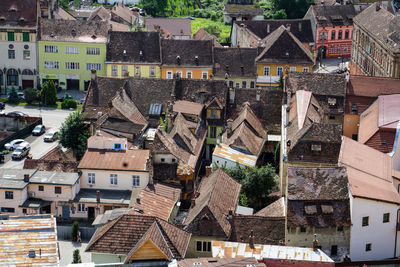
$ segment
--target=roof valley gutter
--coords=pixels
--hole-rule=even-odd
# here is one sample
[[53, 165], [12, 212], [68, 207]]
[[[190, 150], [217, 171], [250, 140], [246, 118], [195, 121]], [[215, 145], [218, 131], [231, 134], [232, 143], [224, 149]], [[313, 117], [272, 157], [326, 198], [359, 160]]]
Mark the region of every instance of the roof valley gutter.
[[175, 258], [169, 246], [168, 245], [168, 244], [158, 224], [157, 220], [156, 219], [155, 223], [157, 227], [157, 228], [159, 231], [169, 251], [173, 259], [174, 258]]

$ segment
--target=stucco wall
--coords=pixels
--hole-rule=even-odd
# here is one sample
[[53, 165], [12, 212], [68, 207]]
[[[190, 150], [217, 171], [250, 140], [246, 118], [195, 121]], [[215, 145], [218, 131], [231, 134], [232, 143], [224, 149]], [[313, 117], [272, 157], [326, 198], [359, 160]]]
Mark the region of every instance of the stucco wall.
[[[0, 212], [4, 214], [17, 215], [22, 215], [22, 208], [19, 208], [19, 205], [23, 204], [24, 202], [27, 198], [27, 187], [23, 188], [25, 189], [20, 190], [4, 189], [0, 189], [0, 208], [14, 208], [16, 212], [12, 213], [2, 212]], [[6, 199], [5, 196], [5, 191], [12, 191], [13, 193], [13, 199]]]
[[212, 257], [212, 251], [207, 252], [209, 251], [204, 252], [200, 251], [196, 251], [196, 242], [199, 241], [205, 241], [209, 242], [216, 241], [221, 241], [225, 239], [211, 236], [210, 237], [204, 236], [198, 236], [192, 235], [190, 240], [189, 243], [186, 254], [186, 258], [208, 257]]
[[[161, 73], [159, 65], [151, 64], [147, 65], [143, 64], [138, 65], [136, 64], [120, 64], [106, 63], [107, 75], [109, 77], [120, 77], [118, 78], [124, 77], [124, 73], [122, 73], [122, 66], [126, 66], [128, 72], [130, 77], [155, 78], [161, 78]], [[135, 67], [139, 67], [140, 69], [140, 75], [135, 75]], [[117, 70], [117, 71], [116, 75], [113, 75], [112, 70], [112, 66], [116, 66]], [[155, 75], [153, 76], [150, 75], [150, 71], [151, 67], [154, 67]]]
[[124, 262], [126, 256], [125, 255], [107, 254], [95, 253], [91, 253], [91, 261], [95, 263], [95, 264], [110, 263], [115, 263]]
[[[73, 186], [61, 185], [36, 184], [35, 184], [33, 184], [35, 183], [29, 184], [28, 189], [29, 192], [33, 192], [35, 194], [35, 198], [39, 198], [43, 200], [50, 201], [66, 201], [73, 200], [75, 197], [75, 189]], [[55, 191], [55, 187], [61, 187], [61, 194], [56, 194]], [[39, 191], [39, 186], [43, 186], [44, 191]]]
[[[153, 157], [153, 162], [158, 164], [161, 163], [175, 163], [173, 162], [174, 160], [176, 164], [178, 162], [177, 158], [171, 154], [155, 154]], [[161, 160], [164, 159], [164, 161]]]
[[[395, 256], [394, 253], [396, 226], [396, 217], [399, 206], [394, 204], [359, 198], [350, 197], [351, 209], [351, 218], [352, 224], [351, 231], [350, 254], [351, 261], [368, 260], [380, 260], [399, 256], [400, 246], [399, 237], [397, 241], [397, 251]], [[369, 215], [369, 225], [362, 227], [362, 218]], [[383, 213], [390, 213], [390, 217], [389, 222], [383, 223]], [[366, 251], [366, 244], [371, 243], [371, 251]]]
[[[144, 188], [147, 186], [149, 179], [149, 172], [120, 171], [96, 170], [83, 169], [80, 184], [81, 188], [98, 189], [124, 190], [131, 190], [133, 187], [133, 181], [132, 176], [135, 175], [140, 176], [140, 188]], [[118, 181], [117, 185], [110, 185], [110, 174], [118, 174]], [[95, 184], [92, 185], [88, 184], [88, 173], [95, 173]]]

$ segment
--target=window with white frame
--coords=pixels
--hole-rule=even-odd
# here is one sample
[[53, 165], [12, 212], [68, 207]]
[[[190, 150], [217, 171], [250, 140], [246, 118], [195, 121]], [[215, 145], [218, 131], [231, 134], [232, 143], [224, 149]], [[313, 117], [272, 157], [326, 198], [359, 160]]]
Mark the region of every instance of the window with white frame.
[[117, 66], [116, 65], [112, 65], [112, 75], [115, 76], [117, 75]]
[[208, 72], [202, 72], [202, 79], [208, 79]]
[[110, 184], [113, 185], [118, 185], [118, 178], [117, 174], [110, 174]]
[[101, 64], [97, 63], [87, 63], [86, 65], [86, 69], [90, 71], [90, 70], [95, 69], [98, 71], [102, 70], [101, 69]]
[[247, 88], [247, 81], [242, 81], [242, 88]]
[[85, 212], [85, 204], [80, 203], [79, 202], [77, 211], [80, 212]]
[[140, 66], [135, 66], [135, 75], [136, 77], [140, 77], [141, 70]]
[[66, 46], [65, 49], [65, 53], [68, 54], [79, 54], [79, 47]]
[[59, 69], [59, 62], [57, 61], [45, 61], [44, 64], [44, 68], [47, 69]]
[[87, 47], [87, 54], [90, 55], [100, 55], [100, 48]]
[[302, 72], [309, 72], [309, 67], [303, 67]]
[[187, 71], [186, 74], [186, 78], [191, 79], [192, 77], [192, 71]]
[[95, 173], [88, 173], [88, 184], [95, 184]]
[[290, 72], [296, 72], [296, 67], [295, 66], [291, 66], [290, 68]]
[[122, 68], [122, 75], [126, 75], [126, 74], [128, 71], [128, 67], [125, 65], [123, 65]]
[[153, 77], [155, 76], [155, 67], [151, 66], [153, 67], [150, 67], [150, 76]]
[[283, 67], [279, 66], [281, 67], [277, 67], [277, 76], [278, 76], [282, 75], [283, 69]]
[[209, 241], [196, 241], [196, 251], [203, 252], [210, 252], [211, 250], [211, 242]]
[[132, 184], [133, 187], [139, 187], [140, 185], [140, 176], [134, 175], [133, 174], [132, 179], [133, 183]]
[[30, 60], [30, 50], [24, 50], [23, 53], [23, 59], [26, 60]]
[[270, 76], [270, 67], [268, 66], [264, 66], [263, 71], [263, 75], [266, 76]]
[[45, 53], [58, 53], [58, 46], [52, 45], [45, 45]]
[[167, 71], [167, 79], [172, 79], [173, 78], [172, 75], [172, 71]]
[[79, 70], [79, 62], [65, 62], [65, 69], [70, 70]]

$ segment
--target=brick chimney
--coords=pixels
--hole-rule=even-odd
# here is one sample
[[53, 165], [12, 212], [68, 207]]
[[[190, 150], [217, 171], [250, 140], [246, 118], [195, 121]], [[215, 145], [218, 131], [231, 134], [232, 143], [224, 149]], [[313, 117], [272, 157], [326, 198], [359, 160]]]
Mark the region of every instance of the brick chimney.
[[317, 251], [319, 246], [317, 238], [317, 234], [314, 234], [313, 246], [313, 250], [316, 251]]
[[210, 166], [206, 166], [205, 169], [205, 176], [207, 177], [211, 175], [212, 171], [212, 167]]
[[141, 204], [141, 201], [139, 197], [136, 199], [136, 203], [138, 204]]
[[98, 189], [96, 192], [96, 199], [99, 204], [100, 201], [100, 192]]
[[252, 249], [254, 249], [254, 234], [252, 229], [249, 237], [249, 247]]
[[192, 196], [191, 201], [191, 208], [195, 207], [196, 202], [195, 204], [195, 198], [196, 197]]
[[24, 176], [23, 181], [27, 183], [28, 183], [30, 179], [30, 175], [28, 174], [24, 174]]

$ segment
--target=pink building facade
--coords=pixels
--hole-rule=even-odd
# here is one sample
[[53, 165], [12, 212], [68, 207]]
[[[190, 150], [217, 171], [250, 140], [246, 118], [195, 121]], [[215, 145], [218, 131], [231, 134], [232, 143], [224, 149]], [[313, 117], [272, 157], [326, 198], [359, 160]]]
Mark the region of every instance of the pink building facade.
[[[350, 57], [351, 53], [352, 35], [353, 25], [349, 25], [345, 26], [337, 26], [317, 27], [317, 38], [316, 47], [319, 55], [323, 54], [322, 55], [327, 58]], [[325, 37], [324, 40], [322, 40], [323, 36]]]

